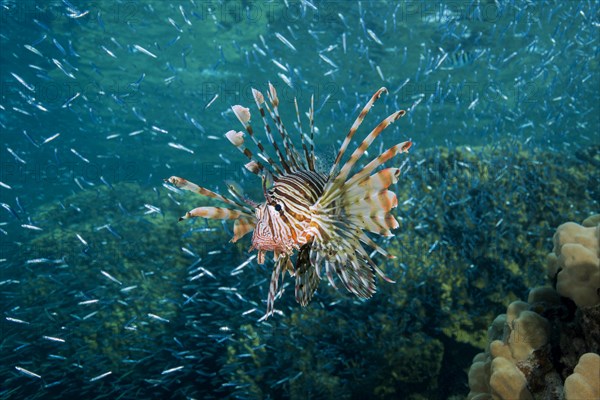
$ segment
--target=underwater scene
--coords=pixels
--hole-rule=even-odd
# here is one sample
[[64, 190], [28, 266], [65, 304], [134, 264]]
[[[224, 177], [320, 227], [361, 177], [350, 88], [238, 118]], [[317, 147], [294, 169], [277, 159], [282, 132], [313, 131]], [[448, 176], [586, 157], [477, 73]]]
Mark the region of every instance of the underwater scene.
[[554, 399], [600, 399], [600, 3], [596, 1], [538, 1], [148, 0], [0, 0], [0, 399]]

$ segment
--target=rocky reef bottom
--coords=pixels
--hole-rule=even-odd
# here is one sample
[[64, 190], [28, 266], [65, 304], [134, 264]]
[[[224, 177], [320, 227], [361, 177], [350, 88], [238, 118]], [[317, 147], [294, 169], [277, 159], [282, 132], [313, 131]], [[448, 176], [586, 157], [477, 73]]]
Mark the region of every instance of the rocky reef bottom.
[[[463, 398], [471, 386], [471, 398], [511, 398], [514, 392], [503, 391], [502, 384], [534, 398], [572, 398], [568, 393], [580, 393], [598, 354], [598, 309], [590, 286], [583, 295], [572, 286], [593, 276], [593, 268], [572, 269], [570, 240], [555, 248], [556, 261], [547, 261], [555, 228], [567, 221], [582, 221], [599, 210], [600, 191], [592, 173], [600, 163], [598, 147], [576, 152], [569, 158], [553, 152], [528, 153], [511, 144], [490, 148], [434, 149], [412, 153], [398, 185], [400, 230], [383, 244], [397, 259], [376, 260], [397, 283], [378, 282], [379, 291], [370, 301], [360, 301], [322, 282], [312, 303], [303, 309], [294, 302], [292, 280], [286, 280], [284, 296], [277, 301], [278, 313], [267, 321], [256, 322], [265, 312], [270, 263], [259, 267], [247, 252], [248, 242], [230, 243], [231, 226], [199, 221], [176, 223], [183, 212], [206, 202], [191, 195], [169, 192], [157, 182], [156, 187], [131, 183], [95, 186], [61, 196], [31, 213], [30, 222], [43, 230], [23, 230], [21, 221], [13, 220], [2, 227], [8, 233], [1, 266], [2, 316], [1, 398], [68, 398], [73, 396], [119, 398], [325, 398], [434, 399]], [[547, 283], [548, 288], [529, 290]]]
[[581, 225], [571, 222], [559, 226], [554, 236], [554, 250], [548, 257], [548, 276], [553, 285], [534, 288], [529, 293], [527, 302], [515, 301], [508, 306], [506, 313], [498, 316], [488, 331], [488, 344], [485, 351], [475, 357], [469, 373], [469, 383], [471, 391], [467, 399], [518, 399], [583, 400], [600, 398], [600, 214], [586, 219]]

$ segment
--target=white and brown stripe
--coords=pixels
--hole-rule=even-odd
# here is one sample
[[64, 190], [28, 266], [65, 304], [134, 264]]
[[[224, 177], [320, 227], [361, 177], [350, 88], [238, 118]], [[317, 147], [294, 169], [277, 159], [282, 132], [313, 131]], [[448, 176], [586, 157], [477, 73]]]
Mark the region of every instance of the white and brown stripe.
[[[281, 119], [279, 112], [279, 99], [273, 85], [269, 84], [266, 101], [262, 93], [253, 88], [252, 92], [265, 129], [265, 136], [275, 152], [277, 161], [270, 156], [262, 143], [254, 134], [249, 109], [235, 104], [232, 109], [255, 145], [255, 153], [246, 147], [243, 132], [229, 131], [225, 137], [250, 160], [245, 167], [250, 171], [262, 177], [265, 202], [260, 204], [247, 199], [241, 188], [235, 183], [227, 182], [227, 189], [231, 197], [226, 197], [177, 177], [169, 177], [169, 182], [176, 186], [222, 202], [230, 207], [199, 207], [188, 212], [182, 219], [197, 217], [235, 220], [233, 242], [254, 230], [251, 250], [258, 250], [257, 262], [263, 264], [266, 252], [273, 252], [275, 263], [270, 282], [266, 317], [273, 313], [275, 300], [279, 295], [279, 276], [287, 270], [296, 277], [295, 295], [297, 301], [303, 306], [308, 304], [320, 281], [320, 270], [324, 269], [329, 282], [335, 287], [340, 280], [347, 290], [362, 298], [369, 298], [375, 291], [375, 273], [386, 280], [391, 281], [373, 261], [363, 246], [367, 246], [386, 257], [391, 258], [390, 254], [367, 235], [366, 231], [389, 237], [399, 224], [390, 211], [398, 205], [396, 195], [388, 188], [399, 180], [400, 168], [387, 168], [374, 172], [383, 164], [411, 147], [411, 141], [399, 143], [380, 154], [355, 173], [350, 174], [372, 143], [387, 127], [405, 114], [402, 110], [393, 113], [378, 124], [357, 147], [343, 165], [342, 160], [359, 127], [375, 102], [387, 90], [381, 87], [371, 98], [360, 112], [343, 141], [328, 175], [316, 171], [314, 149], [314, 100], [312, 96], [308, 116], [310, 137], [303, 132], [299, 109], [294, 99], [302, 155], [297, 151]], [[275, 139], [270, 123], [279, 134]], [[294, 265], [291, 260], [297, 252]]]

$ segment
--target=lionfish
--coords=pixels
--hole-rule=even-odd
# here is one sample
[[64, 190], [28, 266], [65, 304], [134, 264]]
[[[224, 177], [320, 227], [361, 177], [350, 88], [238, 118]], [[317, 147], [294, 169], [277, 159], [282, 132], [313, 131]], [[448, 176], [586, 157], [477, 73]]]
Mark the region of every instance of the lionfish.
[[[249, 161], [244, 167], [261, 178], [265, 201], [258, 203], [247, 198], [237, 184], [226, 183], [230, 197], [226, 197], [179, 177], [173, 176], [166, 180], [176, 187], [218, 200], [229, 207], [198, 207], [186, 213], [180, 220], [198, 217], [234, 221], [234, 235], [230, 242], [235, 242], [253, 230], [252, 243], [249, 251], [257, 250], [257, 262], [263, 265], [266, 252], [274, 252], [274, 267], [271, 277], [265, 318], [273, 314], [275, 299], [282, 293], [278, 291], [280, 275], [287, 270], [295, 279], [295, 298], [303, 307], [309, 303], [320, 282], [322, 268], [332, 286], [336, 288], [334, 273], [349, 292], [361, 298], [370, 298], [376, 290], [374, 273], [393, 283], [373, 261], [363, 244], [386, 257], [394, 258], [367, 235], [365, 231], [392, 237], [391, 230], [400, 226], [390, 210], [398, 205], [396, 195], [387, 188], [397, 182], [401, 168], [387, 168], [374, 172], [380, 166], [400, 153], [407, 152], [412, 145], [411, 141], [402, 142], [381, 153], [357, 172], [350, 176], [352, 169], [378, 135], [393, 122], [405, 115], [404, 109], [394, 112], [375, 127], [340, 168], [341, 161], [358, 128], [374, 103], [387, 89], [382, 87], [372, 97], [359, 114], [342, 143], [329, 173], [317, 170], [314, 148], [314, 98], [312, 98], [308, 116], [310, 137], [303, 131], [297, 100], [294, 100], [303, 158], [295, 147], [280, 117], [278, 96], [274, 87], [269, 83], [268, 104], [260, 91], [252, 89], [253, 96], [264, 125], [266, 137], [275, 152], [278, 162], [270, 156], [251, 126], [249, 109], [238, 105], [232, 106], [232, 110], [256, 147], [256, 154], [246, 147], [245, 133], [231, 130], [224, 135]], [[274, 124], [281, 140], [275, 140], [270, 122]]]

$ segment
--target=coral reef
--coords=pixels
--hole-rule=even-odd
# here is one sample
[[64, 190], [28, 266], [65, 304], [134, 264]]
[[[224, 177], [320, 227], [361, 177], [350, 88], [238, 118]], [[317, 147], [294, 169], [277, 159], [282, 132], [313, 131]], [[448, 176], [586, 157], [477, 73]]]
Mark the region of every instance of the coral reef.
[[567, 297], [574, 301], [578, 307], [589, 307], [600, 304], [600, 224], [598, 215], [587, 219], [583, 222], [583, 226], [575, 223], [569, 222], [559, 226], [554, 236], [554, 250], [548, 257], [549, 268], [548, 273], [551, 279], [556, 280], [556, 289], [561, 296]]
[[[344, 297], [327, 285], [321, 285], [313, 303], [304, 309], [296, 306], [289, 281], [283, 284], [286, 292], [278, 302], [277, 316], [257, 324], [264, 307], [270, 266], [257, 266], [246, 252], [247, 240], [231, 245], [231, 227], [212, 222], [176, 223], [178, 217], [189, 208], [205, 204], [200, 198], [131, 183], [93, 186], [31, 212], [31, 222], [43, 231], [24, 230], [11, 254], [10, 280], [2, 283], [6, 316], [26, 323], [6, 322], [4, 348], [9, 350], [0, 369], [0, 377], [22, 398], [110, 397], [135, 398], [316, 398], [441, 399], [463, 394], [468, 360], [489, 343], [484, 330], [497, 314], [543, 281], [551, 227], [570, 219], [584, 219], [576, 212], [600, 197], [596, 185], [585, 172], [586, 164], [557, 159], [546, 154], [525, 154], [500, 148], [414, 151], [411, 159], [415, 161], [398, 188], [401, 229], [384, 245], [398, 259], [377, 261], [397, 283], [379, 285], [379, 293], [367, 302]], [[571, 374], [583, 353], [596, 353], [598, 311], [582, 311], [570, 300], [548, 289], [533, 290], [527, 303], [517, 302], [489, 335], [498, 361], [493, 365], [498, 389], [503, 383], [501, 370], [539, 387], [549, 375], [536, 375], [537, 368], [520, 370], [560, 338], [570, 346], [554, 379], [561, 383]], [[492, 363], [482, 354], [478, 382], [488, 397]], [[43, 376], [46, 387], [18, 372], [16, 365]], [[506, 343], [502, 339], [528, 337], [531, 331], [539, 339], [524, 343]], [[564, 332], [555, 330], [557, 317], [567, 322]], [[54, 342], [41, 336], [62, 338], [65, 342]], [[569, 193], [581, 194], [570, 200]]]
[[488, 345], [485, 352], [475, 356], [469, 374], [470, 391], [468, 399], [590, 399], [597, 398], [600, 391], [600, 356], [600, 303], [598, 299], [600, 284], [597, 278], [600, 269], [599, 248], [600, 214], [584, 220], [583, 226], [570, 222], [559, 226], [554, 237], [554, 250], [548, 257], [547, 269], [554, 286], [537, 287], [531, 290], [527, 302], [517, 301], [510, 304], [506, 313], [497, 317], [488, 331]]
[[[261, 366], [274, 365], [284, 366], [256, 376], [253, 364], [233, 364], [235, 368], [224, 367], [223, 374], [233, 383], [250, 380], [265, 396], [303, 398], [310, 397], [369, 398], [446, 398], [464, 391], [462, 371], [469, 365], [459, 362], [486, 345], [485, 327], [506, 305], [506, 300], [515, 301], [526, 294], [529, 287], [543, 284], [546, 260], [552, 229], [566, 218], [580, 218], [576, 208], [592, 204], [597, 190], [583, 164], [547, 164], [548, 155], [494, 150], [464, 149], [450, 150], [443, 149], [412, 153], [417, 165], [404, 177], [405, 185], [399, 184], [401, 228], [385, 246], [398, 260], [383, 263], [388, 274], [398, 282], [394, 285], [381, 284], [377, 295], [366, 302], [339, 299], [340, 294], [321, 284], [314, 304], [302, 309], [295, 306], [289, 297], [293, 287], [288, 287], [279, 306], [286, 316], [259, 328], [264, 343], [279, 351], [275, 361], [271, 352], [256, 356]], [[537, 314], [522, 303], [510, 310], [510, 318], [533, 335], [543, 330], [550, 339], [553, 333], [548, 318]], [[496, 349], [507, 354], [505, 360], [527, 360], [543, 343], [535, 342]], [[239, 358], [247, 353], [247, 347], [234, 342], [229, 347]], [[548, 302], [560, 297], [542, 291], [535, 291], [536, 297]], [[501, 324], [493, 339], [502, 339], [503, 329]], [[518, 337], [530, 334], [517, 329], [511, 335]], [[582, 193], [576, 200], [569, 199], [569, 193]], [[495, 369], [507, 368], [499, 360]], [[563, 207], [570, 203], [578, 206]]]
[[600, 398], [600, 355], [593, 353], [586, 353], [581, 356], [578, 363], [573, 372], [565, 381], [565, 388], [564, 392], [566, 400], [596, 399]]

